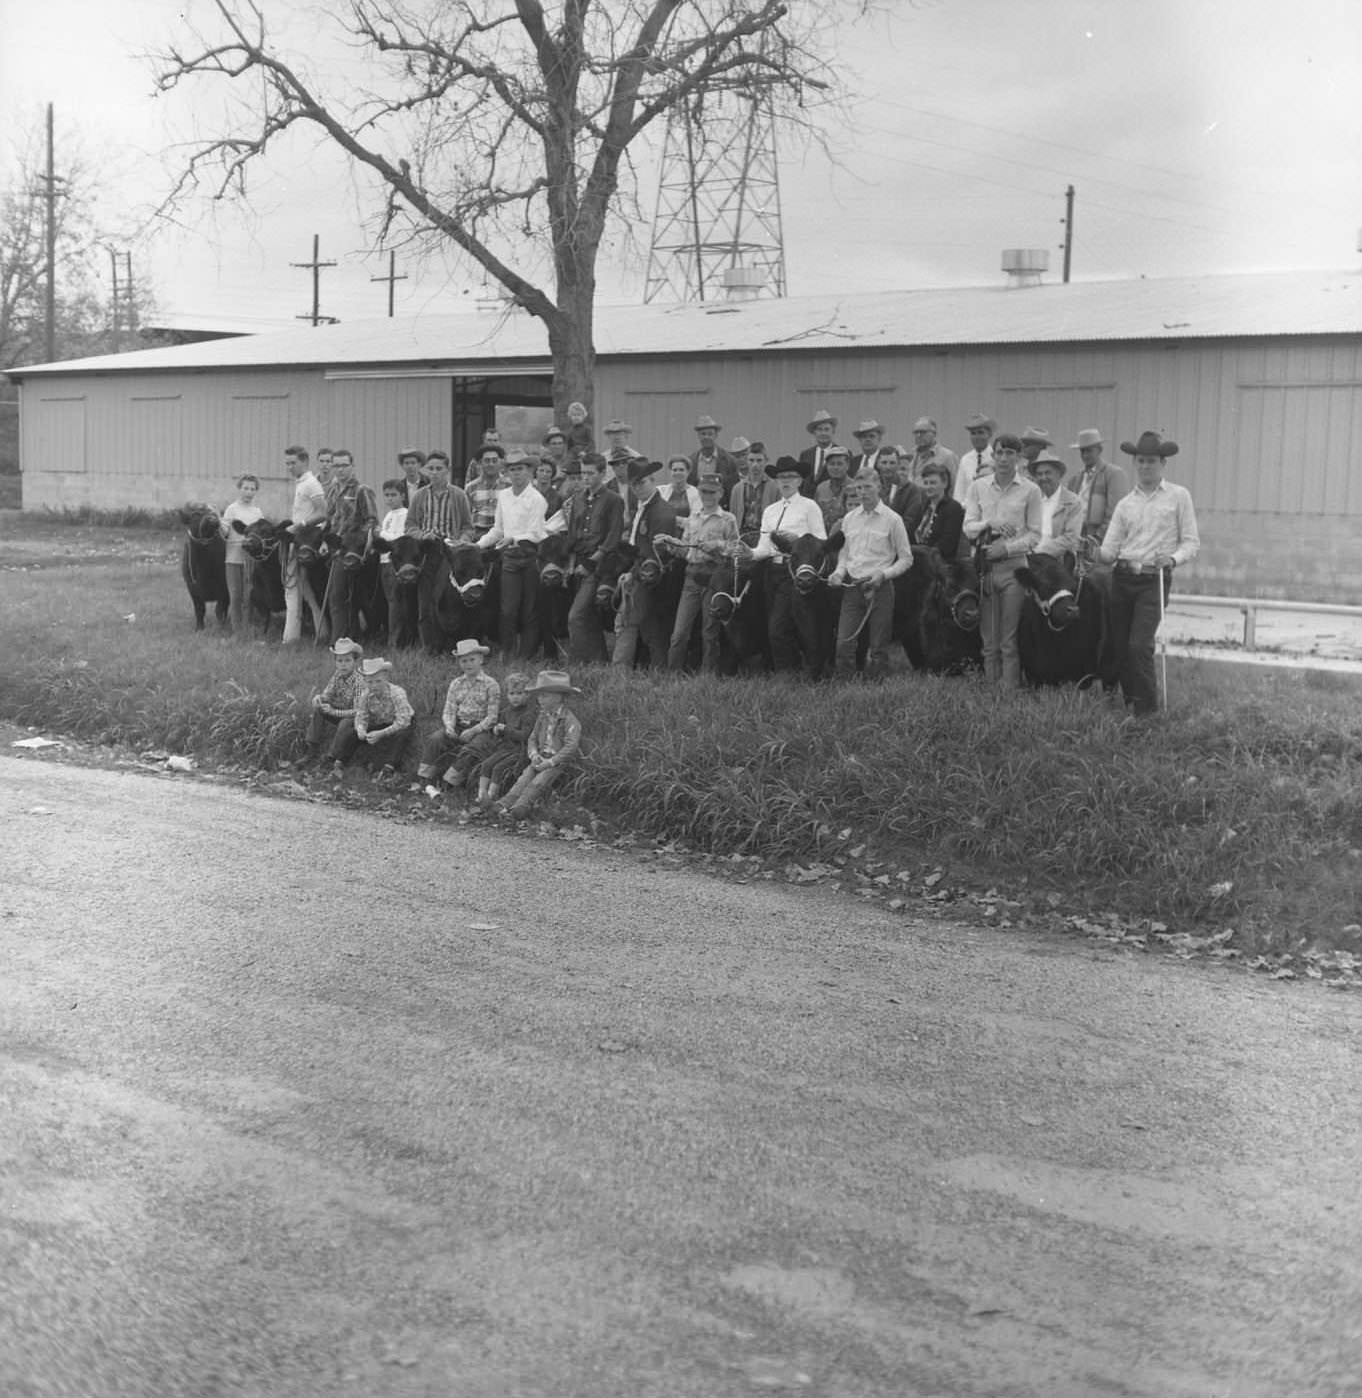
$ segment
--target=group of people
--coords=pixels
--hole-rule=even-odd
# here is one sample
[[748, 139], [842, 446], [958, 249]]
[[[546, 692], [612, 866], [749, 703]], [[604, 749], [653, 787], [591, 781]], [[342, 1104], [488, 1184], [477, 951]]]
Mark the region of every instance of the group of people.
[[417, 788], [464, 793], [469, 797], [469, 817], [490, 813], [512, 819], [525, 818], [572, 764], [581, 746], [581, 723], [566, 701], [581, 694], [564, 671], [541, 670], [533, 684], [524, 672], [508, 673], [503, 686], [483, 668], [489, 649], [471, 638], [458, 643], [454, 653], [459, 672], [449, 686], [439, 723], [424, 734], [416, 732], [414, 711], [404, 688], [392, 681], [393, 664], [384, 657], [366, 658], [361, 644], [343, 637], [331, 646], [335, 669], [325, 686], [313, 696], [304, 755], [294, 765], [296, 770], [329, 766], [332, 777], [342, 779], [348, 764], [357, 759], [386, 779], [401, 776], [412, 745], [418, 747]]
[[[322, 449], [314, 472], [303, 447], [288, 447], [284, 461], [294, 481], [292, 527], [323, 521], [337, 534], [362, 524], [384, 541], [406, 536], [469, 543], [497, 555], [500, 565], [499, 650], [508, 657], [526, 657], [537, 603], [540, 545], [562, 535], [572, 584], [566, 625], [568, 659], [575, 664], [608, 659], [595, 582], [603, 560], [623, 546], [627, 554], [609, 659], [633, 667], [643, 644], [652, 666], [687, 666], [698, 624], [702, 668], [718, 664], [719, 624], [711, 603], [716, 591], [737, 587], [738, 570], [769, 560], [765, 598], [771, 661], [778, 670], [800, 664], [787, 565], [794, 540], [841, 535], [842, 547], [826, 582], [841, 589], [836, 668], [854, 670], [859, 636], [867, 631], [871, 668], [883, 667], [891, 632], [895, 577], [913, 567], [913, 546], [936, 549], [945, 560], [973, 559], [979, 571], [984, 672], [988, 680], [1013, 687], [1022, 683], [1016, 635], [1025, 594], [1017, 575], [1031, 553], [1049, 554], [1080, 570], [1111, 565], [1111, 626], [1125, 699], [1141, 714], [1156, 708], [1153, 646], [1172, 569], [1196, 556], [1199, 542], [1190, 494], [1163, 476], [1177, 445], [1150, 431], [1121, 447], [1134, 463], [1135, 487], [1122, 467], [1106, 460], [1102, 432], [1084, 428], [1071, 445], [1081, 463], [1072, 469], [1054, 452], [1054, 439], [1040, 428], [1000, 434], [992, 417], [977, 413], [963, 424], [971, 446], [959, 455], [939, 442], [937, 422], [924, 416], [912, 425], [912, 447], [891, 444], [883, 423], [866, 418], [852, 430], [856, 452], [837, 442], [838, 418], [822, 409], [805, 424], [811, 443], [797, 454], [772, 457], [763, 441], [739, 437], [720, 445], [721, 425], [708, 415], [696, 419], [694, 450], [663, 457], [638, 450], [631, 425], [615, 418], [603, 426], [607, 449], [598, 452], [586, 409], [573, 403], [565, 426], [549, 429], [536, 452], [508, 451], [493, 429], [457, 474], [447, 453], [407, 447], [397, 452], [397, 474], [383, 482], [381, 511], [374, 491], [359, 482], [350, 451]], [[256, 479], [246, 475], [222, 520], [233, 578], [231, 521], [251, 515]], [[285, 642], [301, 636], [298, 574], [285, 561]], [[659, 570], [679, 582], [673, 615], [651, 606]], [[242, 580], [231, 581], [235, 621]], [[385, 563], [384, 590], [396, 584]]]

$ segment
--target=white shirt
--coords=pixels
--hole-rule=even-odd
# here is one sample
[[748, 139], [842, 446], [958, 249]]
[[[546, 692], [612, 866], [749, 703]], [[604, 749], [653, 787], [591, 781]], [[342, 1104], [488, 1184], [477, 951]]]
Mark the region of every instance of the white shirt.
[[832, 577], [841, 582], [849, 576], [856, 580], [864, 580], [877, 571], [887, 580], [906, 572], [912, 565], [912, 551], [902, 516], [878, 501], [869, 511], [862, 506], [847, 513], [842, 522], [845, 543]]
[[543, 495], [530, 484], [518, 495], [510, 487], [497, 494], [495, 519], [491, 528], [478, 542], [480, 548], [488, 548], [503, 542], [518, 543], [523, 541], [537, 544], [549, 535], [546, 525], [546, 502]]
[[991, 474], [994, 462], [991, 447], [985, 449], [982, 454], [973, 450], [962, 455], [953, 483], [952, 495], [962, 506], [966, 503], [969, 485], [981, 475]]
[[1199, 536], [1192, 499], [1186, 488], [1164, 480], [1150, 492], [1137, 486], [1117, 503], [1100, 550], [1103, 562], [1125, 561], [1139, 565], [1152, 565], [1157, 555], [1168, 554], [1177, 566], [1189, 562], [1199, 553]]
[[404, 534], [407, 511], [407, 507], [400, 507], [386, 512], [379, 528], [379, 537], [388, 541], [394, 541]]
[[305, 472], [297, 479], [292, 503], [291, 522], [294, 526], [302, 526], [324, 520], [327, 512], [324, 488], [310, 470]]
[[1056, 507], [1059, 502], [1059, 491], [1057, 490], [1051, 495], [1046, 497], [1042, 491], [1040, 538], [1042, 542], [1053, 537], [1053, 520]]
[[762, 515], [759, 540], [753, 551], [753, 559], [771, 557], [780, 560], [785, 556], [777, 549], [772, 536], [777, 532], [786, 533], [796, 537], [810, 535], [825, 540], [827, 536], [822, 510], [814, 500], [797, 493], [788, 499], [780, 499], [767, 506]]

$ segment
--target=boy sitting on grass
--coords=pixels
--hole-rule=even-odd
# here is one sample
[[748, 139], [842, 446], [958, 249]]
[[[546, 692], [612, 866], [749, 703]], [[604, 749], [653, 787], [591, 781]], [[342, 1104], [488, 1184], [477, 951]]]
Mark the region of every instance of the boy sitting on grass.
[[363, 655], [363, 647], [351, 639], [342, 637], [329, 648], [335, 659], [333, 672], [324, 688], [311, 699], [312, 708], [306, 739], [306, 753], [294, 762], [295, 768], [302, 768], [319, 757], [324, 746], [342, 720], [353, 717], [361, 683], [358, 668]]
[[390, 682], [391, 663], [381, 657], [363, 661], [360, 670], [363, 683], [358, 695], [353, 718], [342, 718], [331, 747], [333, 778], [343, 778], [345, 763], [357, 755], [370, 765], [381, 763], [380, 778], [388, 778], [400, 771], [411, 736], [413, 710], [404, 689]]
[[582, 724], [565, 704], [566, 697], [580, 697], [581, 691], [573, 687], [567, 672], [544, 670], [539, 673], [536, 683], [527, 693], [538, 698], [539, 714], [527, 744], [529, 762], [509, 792], [495, 807], [497, 815], [519, 820], [527, 817], [534, 806], [559, 779], [580, 748]]
[[496, 680], [484, 672], [484, 658], [490, 651], [470, 637], [459, 641], [454, 652], [461, 673], [449, 685], [440, 726], [432, 730], [423, 742], [417, 774], [422, 781], [431, 781], [443, 768], [443, 782], [452, 789], [461, 788], [472, 766], [488, 754], [493, 745], [492, 731], [498, 720], [500, 688]]
[[529, 677], [515, 671], [504, 679], [505, 695], [498, 722], [492, 731], [496, 742], [490, 753], [481, 760], [475, 770], [476, 782], [475, 814], [479, 814], [497, 800], [501, 793], [514, 783], [525, 765], [528, 741], [537, 717], [537, 710], [528, 703]]

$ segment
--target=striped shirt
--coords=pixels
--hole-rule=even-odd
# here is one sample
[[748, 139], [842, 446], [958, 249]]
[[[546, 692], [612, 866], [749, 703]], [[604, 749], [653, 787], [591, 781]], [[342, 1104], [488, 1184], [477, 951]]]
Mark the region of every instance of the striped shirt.
[[442, 490], [427, 485], [416, 492], [407, 513], [404, 533], [418, 536], [427, 531], [433, 532], [438, 538], [467, 539], [471, 536], [473, 526], [471, 509], [467, 495], [460, 488], [451, 486]]

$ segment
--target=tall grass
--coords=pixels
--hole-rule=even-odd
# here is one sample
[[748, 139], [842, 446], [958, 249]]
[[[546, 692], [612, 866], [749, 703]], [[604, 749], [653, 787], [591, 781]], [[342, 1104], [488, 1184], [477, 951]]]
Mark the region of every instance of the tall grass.
[[[977, 682], [898, 674], [880, 686], [812, 686], [786, 679], [726, 680], [593, 670], [574, 676], [587, 692], [578, 704], [588, 739], [582, 764], [561, 795], [650, 838], [684, 840], [698, 850], [806, 863], [862, 843], [891, 868], [947, 868], [952, 879], [1035, 897], [1050, 892], [1125, 916], [1235, 925], [1259, 946], [1283, 948], [1303, 938], [1347, 946], [1359, 940], [1343, 928], [1362, 922], [1362, 720], [1356, 683], [1344, 677], [1242, 672], [1186, 661], [1169, 667], [1174, 700], [1165, 718], [1137, 725], [1102, 697], [1069, 692], [1002, 695]], [[92, 739], [194, 754], [206, 761], [274, 767], [300, 752], [310, 695], [331, 669], [326, 652], [193, 633], [189, 604], [172, 568], [99, 563], [85, 568], [6, 575], [0, 619], [0, 717]], [[453, 661], [405, 655], [392, 658], [423, 723], [435, 720]]]

